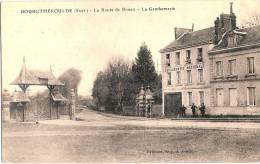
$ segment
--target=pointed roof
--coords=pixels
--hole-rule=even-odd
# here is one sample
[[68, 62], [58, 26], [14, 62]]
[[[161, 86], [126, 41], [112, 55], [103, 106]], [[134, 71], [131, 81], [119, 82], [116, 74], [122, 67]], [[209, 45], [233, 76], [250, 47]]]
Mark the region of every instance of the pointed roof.
[[25, 60], [23, 60], [23, 65], [21, 70], [18, 76], [11, 84], [12, 85], [19, 85], [23, 84], [30, 85], [57, 85], [55, 86], [63, 85], [53, 74], [51, 70], [49, 71], [29, 70], [27, 69], [25, 64]]
[[[236, 49], [240, 47], [246, 46], [250, 46], [250, 45], [254, 46], [260, 43], [260, 32], [259, 34], [260, 29], [260, 25], [255, 25], [257, 26], [247, 27], [249, 28], [236, 29], [228, 32], [223, 35], [222, 38], [218, 44], [214, 46], [212, 50], [209, 52], [210, 54], [215, 53], [215, 51], [219, 52], [223, 52], [219, 50], [233, 49], [231, 48]], [[237, 45], [233, 47], [228, 47], [227, 40], [227, 38], [230, 33], [233, 33], [240, 36], [241, 37], [237, 39]]]

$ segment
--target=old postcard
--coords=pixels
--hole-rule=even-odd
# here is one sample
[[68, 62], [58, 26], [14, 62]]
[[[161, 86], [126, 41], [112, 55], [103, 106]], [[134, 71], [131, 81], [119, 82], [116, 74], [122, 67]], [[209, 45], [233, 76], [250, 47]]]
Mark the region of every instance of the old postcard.
[[204, 0], [172, 1], [90, 1], [1, 1], [1, 93], [2, 134], [1, 138], [2, 162], [7, 163], [23, 162], [28, 163], [178, 163], [247, 162], [260, 162], [260, 14], [259, 9], [260, 1], [226, 0], [208, 1]]

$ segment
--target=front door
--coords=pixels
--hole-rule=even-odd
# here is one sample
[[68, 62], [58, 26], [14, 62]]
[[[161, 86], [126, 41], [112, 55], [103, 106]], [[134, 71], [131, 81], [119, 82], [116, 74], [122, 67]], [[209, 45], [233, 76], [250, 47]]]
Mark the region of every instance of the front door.
[[182, 96], [180, 92], [176, 93], [169, 93], [165, 94], [165, 116], [171, 117], [172, 116], [177, 116], [178, 112], [178, 109], [181, 107], [182, 103]]

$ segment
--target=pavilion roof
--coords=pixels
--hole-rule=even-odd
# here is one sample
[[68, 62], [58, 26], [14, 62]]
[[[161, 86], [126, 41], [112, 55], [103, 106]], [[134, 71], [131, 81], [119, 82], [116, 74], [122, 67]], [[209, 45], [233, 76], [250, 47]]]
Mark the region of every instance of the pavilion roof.
[[57, 85], [55, 86], [63, 85], [53, 74], [51, 70], [49, 71], [31, 70], [27, 69], [25, 63], [23, 63], [23, 66], [18, 76], [11, 84], [12, 85], [20, 85], [24, 84], [29, 85]]

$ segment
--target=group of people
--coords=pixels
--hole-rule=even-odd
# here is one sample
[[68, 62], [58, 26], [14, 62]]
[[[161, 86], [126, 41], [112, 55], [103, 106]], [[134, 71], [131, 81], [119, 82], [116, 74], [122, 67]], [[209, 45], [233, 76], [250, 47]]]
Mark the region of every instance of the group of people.
[[[187, 108], [183, 105], [182, 105], [179, 110], [178, 113], [178, 115], [182, 117], [185, 116], [186, 116], [186, 112]], [[199, 106], [199, 109], [201, 113], [201, 116], [204, 117], [205, 115], [205, 108], [206, 108], [204, 104], [205, 103], [201, 103], [201, 106]], [[196, 117], [196, 111], [197, 107], [193, 102], [191, 106], [192, 112], [192, 116], [195, 117]]]

